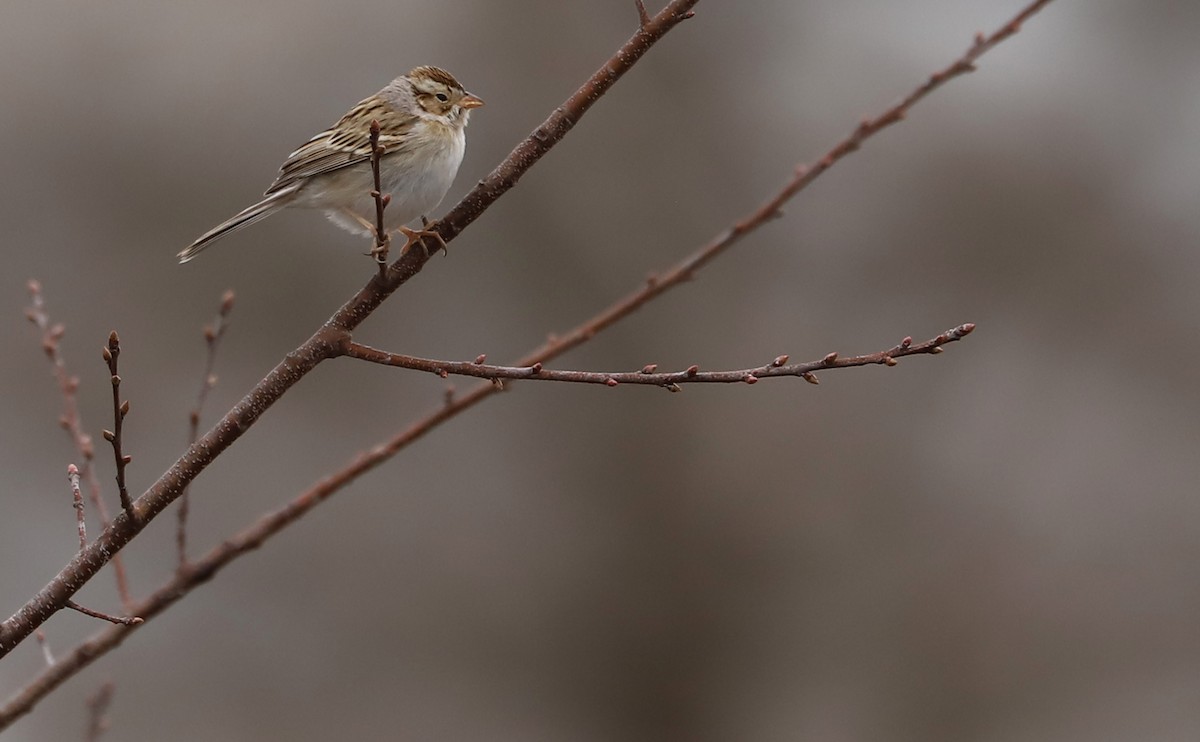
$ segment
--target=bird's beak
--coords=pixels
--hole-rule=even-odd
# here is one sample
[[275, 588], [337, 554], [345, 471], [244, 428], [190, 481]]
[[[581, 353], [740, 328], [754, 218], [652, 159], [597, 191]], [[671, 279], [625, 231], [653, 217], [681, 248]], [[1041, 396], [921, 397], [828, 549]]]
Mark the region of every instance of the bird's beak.
[[485, 105], [483, 100], [476, 96], [468, 93], [464, 97], [460, 99], [459, 104], [462, 109], [471, 109], [481, 107]]

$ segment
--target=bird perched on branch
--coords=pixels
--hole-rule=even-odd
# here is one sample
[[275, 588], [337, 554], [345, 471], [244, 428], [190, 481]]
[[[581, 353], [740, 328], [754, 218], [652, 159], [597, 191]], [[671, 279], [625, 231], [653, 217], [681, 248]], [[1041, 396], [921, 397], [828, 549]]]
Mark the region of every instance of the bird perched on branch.
[[379, 123], [381, 193], [391, 194], [385, 214], [385, 230], [403, 232], [411, 243], [427, 232], [408, 229], [405, 225], [435, 209], [446, 194], [460, 166], [465, 150], [465, 130], [471, 110], [485, 103], [465, 90], [449, 72], [433, 66], [420, 66], [393, 81], [376, 94], [360, 102], [330, 128], [314, 137], [286, 158], [275, 181], [265, 193], [265, 198], [205, 233], [178, 255], [180, 263], [186, 263], [215, 241], [290, 206], [324, 210], [331, 220], [354, 233], [375, 235], [370, 131], [373, 120]]

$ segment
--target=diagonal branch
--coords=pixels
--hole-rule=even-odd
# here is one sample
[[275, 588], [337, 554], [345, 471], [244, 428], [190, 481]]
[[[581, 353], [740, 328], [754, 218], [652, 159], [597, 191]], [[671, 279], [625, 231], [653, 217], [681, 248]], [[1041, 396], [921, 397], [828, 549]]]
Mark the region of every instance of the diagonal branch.
[[[424, 250], [409, 250], [392, 264], [384, 276], [375, 276], [307, 340], [291, 352], [208, 432], [186, 452], [84, 550], [77, 554], [48, 584], [0, 626], [0, 659], [57, 611], [121, 549], [178, 496], [187, 485], [217, 457], [247, 431], [286, 392], [324, 360], [338, 355], [351, 333], [399, 287], [419, 272], [429, 257]], [[447, 244], [513, 186], [525, 172], [564, 137], [597, 100], [659, 40], [687, 17], [699, 0], [673, 0], [644, 27], [640, 28], [612, 57], [433, 228]]]
[[820, 360], [788, 365], [788, 356], [781, 355], [768, 364], [753, 368], [718, 371], [702, 371], [695, 364], [682, 371], [659, 372], [656, 365], [650, 364], [635, 372], [596, 372], [548, 369], [540, 362], [525, 366], [498, 366], [484, 363], [482, 359], [475, 361], [443, 361], [387, 352], [354, 342], [346, 344], [345, 356], [378, 364], [433, 373], [445, 378], [452, 374], [488, 379], [497, 382], [504, 379], [565, 382], [601, 385], [613, 387], [623, 384], [658, 386], [673, 391], [681, 391], [681, 383], [740, 383], [753, 384], [764, 378], [801, 377], [812, 383], [817, 383], [816, 371], [879, 364], [894, 366], [898, 358], [911, 355], [940, 353], [946, 344], [960, 340], [975, 329], [975, 324], [961, 325], [924, 342], [914, 344], [911, 337], [907, 337], [893, 348], [861, 356], [841, 357], [836, 353], [830, 353]]

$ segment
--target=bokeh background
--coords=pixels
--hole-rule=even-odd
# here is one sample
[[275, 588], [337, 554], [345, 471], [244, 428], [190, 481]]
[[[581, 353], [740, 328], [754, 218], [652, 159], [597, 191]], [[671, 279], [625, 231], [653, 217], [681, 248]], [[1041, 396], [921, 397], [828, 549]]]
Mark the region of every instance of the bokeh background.
[[[1200, 362], [1200, 5], [1169, 0], [1062, 2], [818, 182], [768, 227], [678, 289], [557, 364], [570, 368], [729, 367], [876, 350], [973, 320], [980, 330], [942, 356], [823, 375], [820, 388], [795, 380], [665, 391], [525, 383], [442, 427], [220, 575], [51, 696], [7, 734], [13, 740], [81, 739], [86, 697], [106, 678], [116, 682], [110, 739], [867, 740], [1185, 739], [1200, 736], [1200, 415], [1194, 370]], [[624, 41], [636, 23], [632, 2], [366, 0], [173, 3], [8, 2], [0, 30], [0, 231], [5, 259], [0, 281], [0, 599], [10, 615], [72, 556], [76, 534], [64, 470], [74, 454], [56, 423], [61, 402], [24, 311], [27, 278], [41, 279], [93, 433], [109, 424], [109, 391], [99, 350], [110, 329], [122, 334], [131, 488], [139, 492], [179, 455], [204, 356], [201, 332], [228, 287], [239, 297], [206, 418], [210, 423], [371, 276], [364, 245], [310, 213], [286, 213], [226, 240], [184, 268], [172, 256], [200, 233], [256, 199], [288, 152], [396, 75], [422, 62], [446, 66], [489, 104], [472, 118], [467, 157], [444, 212]], [[363, 342], [436, 358], [506, 360], [586, 318], [733, 222], [867, 116], [877, 113], [1018, 10], [1018, 0], [710, 1], [647, 56], [551, 154], [361, 329]], [[440, 403], [443, 380], [344, 360], [314, 372], [196, 483], [191, 538], [197, 554]], [[165, 517], [125, 551], [135, 590], [148, 592], [173, 571], [173, 518]], [[0, 695], [7, 696], [40, 670], [42, 655], [30, 641], [0, 664]], [[67, 613], [45, 625], [50, 647], [63, 651], [100, 626]], [[107, 572], [80, 593], [83, 603], [116, 608]]]

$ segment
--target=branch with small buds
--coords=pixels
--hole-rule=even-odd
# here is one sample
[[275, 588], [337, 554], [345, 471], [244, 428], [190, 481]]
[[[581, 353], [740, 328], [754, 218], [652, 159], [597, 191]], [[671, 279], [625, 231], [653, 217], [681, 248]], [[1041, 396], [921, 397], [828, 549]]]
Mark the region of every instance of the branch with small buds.
[[[60, 426], [66, 431], [82, 461], [79, 471], [82, 482], [86, 482], [89, 496], [102, 529], [107, 529], [112, 522], [94, 466], [95, 451], [92, 437], [86, 433], [79, 413], [77, 399], [79, 379], [68, 372], [60, 347], [60, 343], [65, 333], [65, 327], [61, 324], [52, 323], [46, 310], [41, 283], [31, 279], [27, 285], [31, 299], [30, 307], [26, 309], [26, 317], [42, 332], [42, 348], [52, 366], [52, 372], [58, 384], [63, 400], [63, 412], [59, 419]], [[113, 554], [112, 562], [118, 593], [123, 606], [127, 608], [133, 601], [122, 559], [119, 554]]]
[[[228, 319], [234, 305], [235, 295], [232, 290], [227, 290], [223, 295], [217, 316], [213, 323], [204, 327], [203, 333], [206, 346], [206, 355], [201, 384], [195, 403], [189, 414], [189, 446], [195, 443], [199, 436], [199, 429], [202, 411], [209, 394], [216, 384], [217, 378], [214, 372], [218, 347], [229, 323]], [[190, 510], [190, 487], [185, 487], [180, 497], [180, 503], [177, 513], [176, 542], [178, 561], [180, 568], [187, 563], [187, 522]]]
[[369, 139], [371, 151], [370, 163], [373, 176], [373, 188], [371, 194], [376, 206], [375, 245], [370, 253], [379, 265], [379, 275], [382, 280], [386, 277], [387, 261], [390, 244], [390, 236], [384, 227], [384, 211], [391, 199], [391, 194], [386, 194], [382, 192], [380, 163], [386, 149], [379, 144], [381, 127], [377, 119], [370, 122]]
[[107, 346], [102, 349], [103, 357], [109, 368], [112, 388], [114, 426], [113, 430], [103, 430], [103, 436], [112, 445], [116, 468], [116, 479], [122, 509], [132, 517], [136, 517], [132, 507], [132, 502], [126, 486], [125, 472], [127, 465], [133, 460], [131, 456], [123, 454], [122, 445], [123, 422], [130, 409], [128, 400], [121, 402], [120, 391], [121, 378], [118, 372], [118, 360], [121, 348], [118, 335], [114, 330], [109, 337]]
[[789, 377], [798, 377], [817, 384], [816, 371], [879, 364], [895, 366], [898, 358], [912, 355], [941, 353], [945, 344], [960, 340], [974, 330], [975, 324], [961, 325], [924, 342], [914, 344], [911, 337], [907, 337], [893, 348], [865, 355], [841, 357], [836, 353], [830, 353], [821, 360], [795, 364], [788, 364], [788, 356], [782, 354], [764, 366], [735, 370], [703, 371], [695, 364], [681, 371], [659, 372], [656, 364], [650, 364], [635, 372], [597, 372], [548, 369], [540, 362], [525, 366], [503, 366], [486, 364], [482, 355], [474, 361], [443, 361], [387, 352], [354, 342], [347, 343], [344, 356], [373, 363], [433, 373], [445, 378], [453, 374], [494, 380], [537, 380], [601, 385], [612, 387], [624, 384], [658, 386], [673, 392], [682, 391], [681, 384], [698, 383], [740, 383], [753, 384], [762, 379]]
[[87, 546], [86, 528], [83, 499], [80, 489], [80, 474], [78, 469], [75, 464], [68, 465], [68, 475], [73, 497], [73, 508], [75, 509], [77, 517], [77, 529], [79, 541], [79, 547], [81, 551]]

